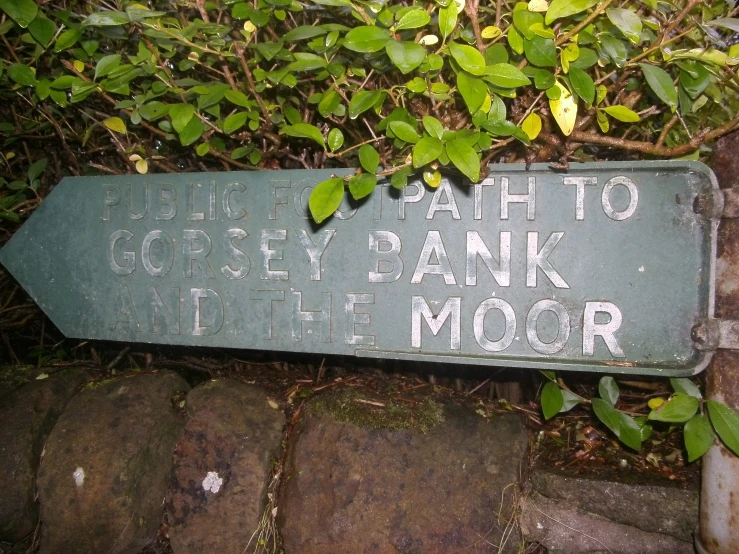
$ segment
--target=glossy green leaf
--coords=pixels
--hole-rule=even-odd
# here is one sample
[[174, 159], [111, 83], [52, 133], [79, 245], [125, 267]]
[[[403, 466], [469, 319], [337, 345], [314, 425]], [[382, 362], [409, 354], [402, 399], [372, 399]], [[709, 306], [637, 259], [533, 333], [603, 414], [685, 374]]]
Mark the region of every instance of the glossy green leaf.
[[524, 50], [527, 60], [534, 65], [540, 67], [556, 67], [557, 63], [557, 54], [555, 45], [553, 40], [536, 36], [533, 40], [524, 39]]
[[485, 74], [486, 65], [484, 57], [476, 48], [455, 42], [449, 43], [449, 52], [461, 68], [476, 76], [481, 76]]
[[417, 93], [421, 93], [426, 92], [427, 88], [427, 84], [425, 80], [419, 77], [415, 77], [407, 83], [406, 82], [406, 87], [411, 91]]
[[41, 16], [37, 16], [28, 26], [28, 29], [32, 36], [39, 44], [45, 48], [47, 48], [51, 42], [57, 30], [56, 25], [51, 20]]
[[638, 15], [630, 10], [623, 8], [608, 8], [606, 12], [608, 19], [631, 41], [636, 44], [640, 41], [642, 29], [642, 20]]
[[445, 151], [453, 165], [474, 183], [478, 182], [480, 177], [480, 167], [481, 161], [480, 156], [473, 148], [462, 141], [456, 139], [452, 139], [445, 144]]
[[553, 73], [549, 71], [544, 69], [540, 69], [531, 67], [532, 73], [534, 80], [534, 85], [537, 89], [541, 90], [545, 90], [550, 88], [554, 86], [555, 82], [555, 78]]
[[648, 85], [656, 95], [674, 111], [678, 104], [677, 90], [673, 84], [672, 79], [666, 71], [657, 66], [641, 63], [640, 65]]
[[353, 177], [349, 181], [349, 190], [353, 198], [356, 200], [363, 198], [370, 194], [374, 189], [377, 183], [377, 176], [369, 173], [361, 173]]
[[625, 122], [636, 122], [640, 121], [639, 115], [630, 109], [625, 106], [619, 105], [610, 106], [601, 108], [598, 108], [603, 111], [612, 117], [620, 121]]
[[266, 61], [270, 61], [276, 57], [283, 49], [284, 45], [282, 41], [265, 41], [257, 44], [256, 47], [259, 53], [263, 56]]
[[316, 142], [325, 149], [326, 145], [320, 130], [314, 125], [303, 123], [291, 125], [286, 125], [282, 127], [281, 132], [289, 136], [300, 138], [308, 138]]
[[310, 53], [305, 52], [295, 53], [296, 60], [289, 64], [288, 67], [288, 71], [311, 71], [325, 68], [328, 63], [323, 57]]
[[718, 19], [713, 19], [705, 23], [705, 25], [717, 27], [720, 27], [734, 31], [735, 33], [739, 33], [739, 19], [735, 18], [716, 18]]
[[444, 149], [442, 141], [439, 138], [432, 136], [422, 138], [414, 145], [412, 155], [413, 166], [416, 168], [422, 167], [436, 160], [443, 151]]
[[580, 403], [582, 399], [575, 394], [567, 390], [562, 389], [563, 405], [560, 412], [566, 412], [568, 411]]
[[618, 412], [618, 417], [620, 421], [620, 434], [617, 435], [620, 441], [627, 446], [637, 451], [641, 450], [642, 436], [642, 429], [631, 416], [622, 412]]
[[126, 126], [122, 119], [116, 116], [114, 117], [108, 117], [101, 122], [109, 129], [117, 133], [122, 134], [126, 134], [127, 131]]
[[227, 100], [235, 105], [247, 108], [251, 107], [252, 103], [244, 93], [240, 91], [231, 90], [227, 90], [224, 95]]
[[75, 84], [79, 82], [83, 82], [79, 77], [72, 75], [64, 75], [55, 79], [50, 85], [52, 89], [62, 90], [72, 88]]
[[35, 85], [35, 91], [40, 100], [45, 100], [49, 95], [51, 90], [50, 87], [50, 81], [47, 79], [42, 79], [37, 81]]
[[609, 402], [600, 398], [593, 398], [591, 402], [594, 411], [599, 420], [605, 424], [619, 439], [624, 444], [635, 450], [640, 450], [642, 433], [640, 428], [636, 421], [628, 415], [615, 409]]
[[477, 112], [484, 103], [488, 93], [487, 86], [483, 80], [479, 78], [470, 75], [465, 72], [460, 72], [457, 77], [457, 88], [461, 95], [471, 114]]
[[457, 12], [456, 8], [453, 4], [447, 7], [443, 7], [438, 10], [438, 20], [440, 33], [445, 41], [454, 31], [457, 24]]
[[614, 36], [604, 34], [599, 37], [602, 54], [609, 58], [617, 67], [623, 67], [626, 61], [628, 53], [625, 43]]
[[570, 67], [569, 76], [570, 82], [575, 93], [590, 106], [594, 103], [596, 90], [595, 89], [595, 85], [591, 77], [585, 72], [574, 67]]
[[36, 18], [38, 11], [37, 3], [33, 0], [0, 0], [0, 9], [1, 9], [22, 28], [27, 28], [32, 21]]
[[349, 116], [351, 119], [355, 119], [361, 114], [382, 102], [386, 94], [383, 90], [374, 90], [370, 91], [366, 90], [362, 90], [355, 94], [350, 101], [349, 110]]
[[331, 88], [324, 92], [318, 106], [318, 111], [322, 117], [326, 118], [335, 113], [341, 102], [341, 97], [335, 89]]
[[515, 53], [520, 54], [524, 54], [524, 39], [522, 35], [512, 26], [508, 28], [507, 38], [508, 44]]
[[680, 83], [691, 99], [695, 99], [704, 92], [711, 82], [711, 74], [704, 64], [690, 60], [679, 63], [681, 69], [680, 74]]
[[715, 437], [714, 432], [707, 418], [701, 414], [697, 414], [685, 424], [683, 431], [685, 447], [688, 453], [688, 461], [692, 462], [701, 457], [706, 453], [713, 444]]
[[416, 8], [405, 12], [398, 21], [395, 27], [396, 31], [407, 29], [413, 29], [422, 27], [426, 25], [430, 22], [430, 16], [424, 9]]
[[286, 33], [282, 38], [282, 40], [288, 42], [302, 40], [324, 35], [328, 32], [319, 26], [303, 25], [295, 28]]
[[284, 105], [283, 108], [283, 113], [288, 123], [293, 124], [302, 123], [302, 114], [294, 106], [290, 105]]
[[388, 127], [397, 138], [409, 143], [415, 143], [419, 141], [420, 137], [415, 129], [409, 124], [403, 121], [392, 121], [388, 123]]
[[100, 77], [106, 76], [119, 66], [122, 57], [118, 54], [113, 54], [106, 56], [102, 57], [97, 63], [95, 69], [95, 75], [94, 77], [96, 81]]
[[340, 205], [344, 195], [344, 182], [343, 178], [331, 178], [316, 185], [309, 198], [309, 208], [312, 216], [316, 223], [322, 223], [324, 220], [333, 215]]
[[493, 119], [485, 122], [482, 126], [484, 129], [496, 136], [503, 137], [513, 136], [518, 131], [518, 127], [512, 122], [504, 119]]
[[698, 399], [702, 399], [702, 394], [700, 390], [690, 379], [684, 378], [671, 378], [670, 383], [674, 391], [683, 393]]
[[169, 111], [169, 106], [159, 101], [151, 101], [144, 104], [139, 107], [138, 111], [141, 117], [147, 121], [154, 121], [166, 115]]
[[427, 133], [431, 136], [441, 139], [444, 133], [444, 128], [441, 122], [437, 118], [427, 115], [422, 117], [422, 123]]
[[7, 69], [8, 76], [17, 84], [25, 86], [32, 86], [36, 84], [36, 76], [30, 67], [21, 63], [16, 63], [9, 66]]
[[130, 23], [130, 17], [126, 12], [110, 11], [105, 11], [103, 12], [98, 12], [90, 14], [81, 24], [82, 27], [89, 26], [118, 26]]
[[506, 63], [498, 63], [486, 67], [485, 72], [485, 80], [496, 86], [503, 88], [515, 88], [532, 84], [530, 79], [521, 71], [513, 65]]
[[392, 174], [390, 178], [391, 186], [396, 189], [399, 190], [403, 189], [407, 184], [408, 177], [411, 175], [411, 170], [407, 167], [403, 167]]
[[537, 24], [541, 25], [544, 21], [542, 14], [526, 10], [518, 10], [513, 12], [513, 21], [516, 28], [526, 39], [533, 39], [536, 35], [531, 28], [532, 26]]
[[414, 42], [391, 40], [385, 46], [385, 50], [393, 64], [404, 74], [408, 74], [421, 65], [426, 56], [426, 51], [424, 47]]
[[190, 104], [180, 103], [171, 105], [169, 109], [169, 113], [173, 128], [179, 133], [180, 133], [191, 120], [195, 113], [195, 108]]
[[378, 169], [380, 158], [379, 154], [375, 148], [369, 144], [365, 144], [360, 147], [358, 152], [360, 164], [367, 173], [374, 174]]
[[76, 29], [68, 29], [61, 33], [58, 37], [55, 43], [54, 48], [54, 52], [59, 52], [67, 49], [71, 47], [78, 41], [81, 36], [81, 32]]
[[619, 396], [619, 388], [614, 378], [610, 376], [605, 376], [600, 379], [598, 387], [598, 391], [601, 398], [607, 401], [612, 405], [615, 406]]
[[555, 383], [549, 380], [544, 386], [541, 393], [541, 406], [543, 414], [547, 421], [559, 413], [563, 407], [563, 397], [561, 388]]
[[683, 393], [675, 393], [670, 399], [659, 406], [658, 408], [651, 411], [648, 417], [651, 420], [675, 423], [681, 423], [686, 422], [694, 416], [699, 407], [699, 400]]
[[247, 120], [247, 112], [238, 112], [228, 116], [223, 123], [222, 129], [225, 134], [230, 134], [236, 131], [245, 125]]
[[187, 146], [197, 141], [202, 136], [204, 129], [201, 120], [197, 117], [192, 117], [185, 127], [179, 132], [180, 143], [184, 146]]
[[570, 66], [575, 68], [584, 70], [589, 68], [595, 65], [598, 61], [598, 55], [596, 51], [592, 49], [584, 47], [579, 47], [579, 55], [577, 59], [570, 62]]
[[707, 400], [707, 404], [711, 425], [725, 445], [735, 454], [739, 457], [739, 416], [734, 410], [719, 402], [712, 400]]
[[622, 425], [618, 410], [609, 402], [600, 398], [593, 397], [591, 401], [593, 409], [598, 419], [618, 437], [621, 435], [621, 426]]
[[328, 145], [331, 152], [336, 152], [344, 143], [344, 136], [341, 130], [337, 128], [333, 128], [328, 135]]
[[38, 160], [32, 164], [29, 168], [27, 172], [28, 182], [31, 183], [37, 179], [42, 175], [46, 168], [48, 164], [48, 158], [45, 157]]
[[549, 25], [554, 21], [561, 18], [580, 13], [590, 8], [598, 3], [598, 0], [552, 0], [546, 13], [545, 20], [546, 24]]
[[388, 31], [376, 26], [359, 26], [350, 30], [346, 35], [344, 42], [344, 47], [355, 52], [366, 53], [376, 52], [382, 49], [391, 39]]

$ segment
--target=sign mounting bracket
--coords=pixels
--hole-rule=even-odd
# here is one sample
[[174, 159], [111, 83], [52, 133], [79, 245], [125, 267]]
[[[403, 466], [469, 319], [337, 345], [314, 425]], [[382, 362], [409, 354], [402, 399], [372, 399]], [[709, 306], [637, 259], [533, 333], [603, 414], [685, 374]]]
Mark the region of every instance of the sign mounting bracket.
[[739, 350], [739, 320], [721, 319], [716, 319], [710, 318], [699, 321], [691, 330], [691, 337], [694, 343], [694, 347], [699, 350], [710, 351], [718, 349]]

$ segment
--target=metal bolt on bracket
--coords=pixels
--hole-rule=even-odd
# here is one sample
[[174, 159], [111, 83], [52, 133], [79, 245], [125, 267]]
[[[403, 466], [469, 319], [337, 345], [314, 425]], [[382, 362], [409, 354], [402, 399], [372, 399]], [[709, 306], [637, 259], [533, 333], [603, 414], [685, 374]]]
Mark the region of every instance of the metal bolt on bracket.
[[713, 319], [701, 319], [691, 328], [691, 338], [696, 349], [701, 350], [714, 350], [718, 349], [739, 350], [739, 320]]

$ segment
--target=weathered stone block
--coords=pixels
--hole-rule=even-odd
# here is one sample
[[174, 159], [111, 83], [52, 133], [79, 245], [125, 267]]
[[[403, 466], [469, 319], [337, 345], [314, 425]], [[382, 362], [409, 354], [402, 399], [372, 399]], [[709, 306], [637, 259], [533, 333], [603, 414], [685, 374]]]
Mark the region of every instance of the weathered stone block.
[[581, 509], [604, 517], [621, 524], [630, 526], [649, 532], [670, 535], [686, 542], [693, 542], [693, 533], [698, 523], [699, 493], [697, 486], [683, 486], [677, 483], [648, 481], [620, 482], [613, 480], [604, 480], [552, 470], [537, 468], [532, 472], [531, 481], [533, 488], [544, 496], [569, 507]]
[[518, 416], [506, 416], [487, 420], [470, 410], [450, 406], [445, 409], [445, 421], [434, 426], [428, 433], [362, 428], [349, 423], [341, 423], [314, 410], [297, 425], [289, 449], [281, 495], [278, 519], [287, 554], [365, 553], [382, 554], [448, 554], [478, 552], [499, 552], [499, 545], [507, 539], [503, 552], [517, 552], [519, 540], [510, 519], [512, 500], [515, 496], [522, 459], [527, 450], [528, 434]]
[[206, 383], [192, 390], [187, 397], [187, 410], [190, 417], [174, 454], [174, 476], [167, 495], [167, 507], [172, 550], [177, 554], [217, 553], [222, 554], [242, 554], [258, 525], [265, 505], [265, 497], [271, 469], [271, 458], [278, 453], [285, 419], [282, 412], [270, 406], [266, 393], [257, 388], [235, 380], [225, 379]]
[[39, 472], [38, 483], [42, 525], [41, 554], [136, 553], [155, 535], [163, 514], [163, 503], [172, 469], [172, 454], [185, 422], [173, 405], [171, 398], [189, 389], [188, 383], [172, 372], [162, 372], [154, 374], [133, 374], [88, 387], [72, 399], [59, 419], [46, 444], [45, 455]]
[[65, 406], [86, 379], [87, 373], [76, 369], [69, 369], [42, 380], [34, 378], [44, 371], [35, 371], [33, 381], [8, 394], [3, 400], [0, 409], [0, 488], [0, 540], [16, 542], [33, 531], [38, 521], [38, 505], [34, 499], [36, 475], [44, 443]]

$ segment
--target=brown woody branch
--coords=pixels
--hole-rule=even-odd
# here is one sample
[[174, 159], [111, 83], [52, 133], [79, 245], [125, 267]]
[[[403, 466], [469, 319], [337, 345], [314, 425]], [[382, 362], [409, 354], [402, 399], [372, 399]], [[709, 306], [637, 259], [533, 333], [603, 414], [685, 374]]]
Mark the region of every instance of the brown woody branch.
[[739, 127], [739, 115], [723, 125], [712, 130], [705, 130], [695, 134], [687, 144], [671, 147], [665, 147], [661, 145], [641, 141], [627, 140], [622, 138], [606, 136], [584, 131], [573, 131], [569, 138], [575, 142], [594, 144], [616, 148], [622, 150], [635, 151], [654, 156], [665, 157], [672, 157], [685, 155], [695, 150], [705, 143], [725, 135]]

